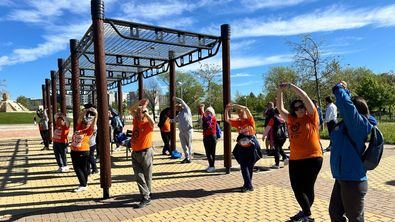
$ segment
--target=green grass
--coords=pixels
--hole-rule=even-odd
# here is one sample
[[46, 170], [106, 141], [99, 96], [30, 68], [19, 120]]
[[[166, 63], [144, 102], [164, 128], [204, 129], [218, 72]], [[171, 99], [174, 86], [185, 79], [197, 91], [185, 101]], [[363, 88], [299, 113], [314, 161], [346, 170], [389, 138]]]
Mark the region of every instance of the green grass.
[[30, 113], [24, 113], [20, 112], [10, 113], [1, 112], [0, 115], [0, 124], [29, 124], [33, 123], [33, 119], [35, 114], [34, 112]]

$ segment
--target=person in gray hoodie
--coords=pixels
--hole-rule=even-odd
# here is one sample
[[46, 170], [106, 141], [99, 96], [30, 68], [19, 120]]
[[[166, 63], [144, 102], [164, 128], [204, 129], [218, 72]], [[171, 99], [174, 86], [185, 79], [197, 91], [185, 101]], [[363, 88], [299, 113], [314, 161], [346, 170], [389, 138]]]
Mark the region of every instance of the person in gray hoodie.
[[181, 145], [184, 151], [185, 159], [180, 163], [190, 163], [191, 161], [192, 147], [192, 135], [193, 131], [192, 122], [192, 117], [191, 110], [189, 107], [182, 99], [175, 97], [175, 101], [178, 103], [176, 107], [178, 114], [172, 121], [173, 123], [174, 121], [178, 122], [179, 134]]

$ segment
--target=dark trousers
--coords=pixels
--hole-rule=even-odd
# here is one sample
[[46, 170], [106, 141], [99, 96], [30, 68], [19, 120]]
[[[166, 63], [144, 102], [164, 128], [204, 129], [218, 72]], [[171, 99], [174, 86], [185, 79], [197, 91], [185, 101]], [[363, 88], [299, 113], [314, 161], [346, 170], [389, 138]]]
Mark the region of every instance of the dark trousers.
[[44, 144], [44, 146], [48, 148], [49, 146], [50, 141], [49, 141], [50, 139], [49, 130], [42, 130], [41, 129], [40, 134], [43, 140]]
[[274, 151], [275, 164], [278, 165], [279, 165], [280, 159], [280, 154], [283, 160], [284, 160], [288, 158], [284, 151], [282, 147], [285, 142], [285, 138], [284, 140], [274, 141], [274, 145], [275, 153]]
[[[330, 135], [332, 131], [336, 125], [336, 122], [333, 120], [332, 120], [328, 122], [327, 125], [328, 133], [330, 138]], [[331, 142], [330, 140], [330, 145], [328, 146], [331, 146]]]
[[74, 170], [78, 178], [80, 185], [85, 187], [87, 185], [88, 175], [88, 167], [89, 151], [71, 151], [71, 156]]
[[214, 167], [215, 159], [216, 145], [217, 141], [216, 139], [216, 135], [214, 135], [204, 136], [203, 141], [204, 145], [206, 154], [209, 164], [210, 167]]
[[94, 156], [94, 153], [96, 149], [97, 145], [94, 145], [90, 147], [88, 163], [87, 167], [88, 173], [89, 175], [90, 173], [91, 168], [93, 172], [97, 170], [96, 160]]
[[67, 159], [66, 154], [68, 143], [58, 143], [54, 142], [53, 147], [56, 160], [57, 163], [59, 167], [63, 167], [67, 166]]
[[303, 213], [307, 216], [311, 215], [310, 207], [311, 207], [314, 201], [314, 185], [319, 172], [322, 166], [323, 159], [321, 156], [316, 158], [311, 158], [299, 160], [290, 160], [289, 165], [289, 174], [292, 188], [296, 199], [302, 209]]
[[252, 145], [251, 147], [245, 148], [246, 147], [240, 148], [239, 152], [240, 158], [239, 157], [240, 162], [241, 172], [243, 177], [244, 183], [243, 187], [249, 189], [253, 188], [252, 181], [253, 173], [253, 169], [255, 162], [255, 156], [254, 149], [255, 149]]
[[348, 181], [336, 180], [333, 188], [329, 207], [329, 211], [330, 217], [332, 222], [345, 222], [347, 221], [344, 215], [347, 217], [349, 222], [364, 222], [364, 198], [368, 190], [368, 181]]
[[163, 147], [162, 154], [165, 154], [167, 150], [170, 154], [170, 146], [171, 132], [162, 132], [161, 130], [161, 135], [164, 145]]

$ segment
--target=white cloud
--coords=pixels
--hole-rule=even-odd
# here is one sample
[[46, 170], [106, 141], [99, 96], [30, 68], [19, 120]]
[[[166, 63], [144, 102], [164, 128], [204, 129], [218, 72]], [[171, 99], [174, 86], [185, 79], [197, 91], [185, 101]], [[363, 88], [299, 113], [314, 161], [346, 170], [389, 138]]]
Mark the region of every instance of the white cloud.
[[257, 84], [257, 82], [255, 81], [246, 81], [248, 82], [236, 83], [232, 83], [231, 86], [234, 87], [240, 87], [252, 85]]
[[262, 18], [248, 18], [236, 21], [232, 23], [233, 33], [235, 38], [247, 37], [270, 36], [284, 36], [326, 31], [332, 31], [359, 28], [370, 25], [380, 27], [395, 26], [395, 4], [379, 8], [366, 8], [349, 10], [339, 7], [332, 7], [325, 10], [317, 10], [311, 13], [297, 16], [287, 20], [279, 18], [269, 20]]
[[231, 50], [234, 50], [237, 51], [235, 50], [250, 48], [248, 47], [252, 45], [257, 41], [249, 39], [251, 40], [247, 40], [232, 42], [231, 45]]
[[292, 6], [305, 2], [307, 1], [305, 0], [242, 0], [241, 3], [245, 8], [252, 10], [254, 10], [266, 8], [278, 8]]
[[251, 76], [251, 74], [243, 73], [235, 73], [237, 74], [232, 74], [231, 77], [232, 78], [249, 77]]
[[32, 48], [20, 48], [14, 49], [11, 55], [4, 56], [0, 57], [0, 69], [4, 66], [14, 65], [19, 63], [23, 63], [35, 60], [54, 53], [58, 52], [67, 48], [69, 43], [69, 39], [75, 38], [79, 39], [85, 32], [89, 26], [89, 23], [82, 23], [84, 24], [66, 26], [60, 27], [53, 27], [53, 31], [56, 31], [58, 34], [44, 36], [45, 41]]

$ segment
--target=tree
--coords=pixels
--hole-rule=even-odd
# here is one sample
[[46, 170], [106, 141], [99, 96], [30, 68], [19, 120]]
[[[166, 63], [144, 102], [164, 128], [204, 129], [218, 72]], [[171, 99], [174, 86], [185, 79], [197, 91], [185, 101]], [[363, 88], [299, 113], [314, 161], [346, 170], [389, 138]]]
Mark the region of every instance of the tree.
[[[299, 79], [297, 74], [295, 70], [289, 67], [279, 66], [275, 67], [271, 67], [268, 72], [264, 75], [265, 77], [264, 87], [263, 91], [266, 92], [266, 95], [264, 104], [267, 104], [269, 102], [274, 102], [275, 104], [276, 96], [276, 91], [281, 82], [290, 82], [295, 84], [299, 84]], [[289, 104], [294, 97], [290, 96], [290, 92], [286, 91], [285, 94], [284, 100], [285, 104]]]
[[[181, 90], [176, 90], [176, 96], [183, 99], [189, 106], [191, 108], [192, 112], [197, 112], [198, 105], [203, 101], [204, 94], [204, 90], [202, 84], [191, 74], [193, 73], [181, 72], [177, 72], [176, 75], [176, 83], [180, 83], [178, 85], [180, 89]], [[163, 74], [159, 76], [159, 80], [161, 81], [168, 86], [169, 86], [169, 75], [167, 74]]]
[[214, 97], [211, 95], [217, 95], [212, 92], [211, 87], [214, 80], [218, 77], [219, 77], [222, 70], [220, 66], [212, 64], [200, 64], [200, 69], [194, 72], [202, 81], [205, 86], [206, 95], [206, 99], [207, 103], [211, 106], [212, 104], [212, 100], [210, 100]]
[[313, 36], [309, 35], [302, 35], [300, 43], [294, 42], [289, 42], [289, 44], [293, 49], [295, 53], [294, 60], [295, 58], [295, 64], [301, 74], [302, 72], [302, 80], [308, 80], [314, 77], [317, 97], [318, 98], [319, 106], [321, 106], [320, 102], [321, 100], [319, 81], [321, 77], [320, 69], [324, 63], [321, 59], [321, 51], [320, 46], [321, 44], [316, 42], [312, 37]]
[[29, 101], [27, 97], [23, 96], [19, 96], [16, 100], [16, 102], [17, 102], [27, 108], [29, 108]]
[[145, 98], [147, 98], [149, 102], [148, 104], [148, 108], [152, 111], [154, 122], [156, 119], [156, 111], [155, 109], [157, 104], [159, 100], [159, 96], [161, 93], [161, 89], [156, 79], [154, 78], [150, 78], [152, 79], [148, 79], [145, 83], [144, 92]]

